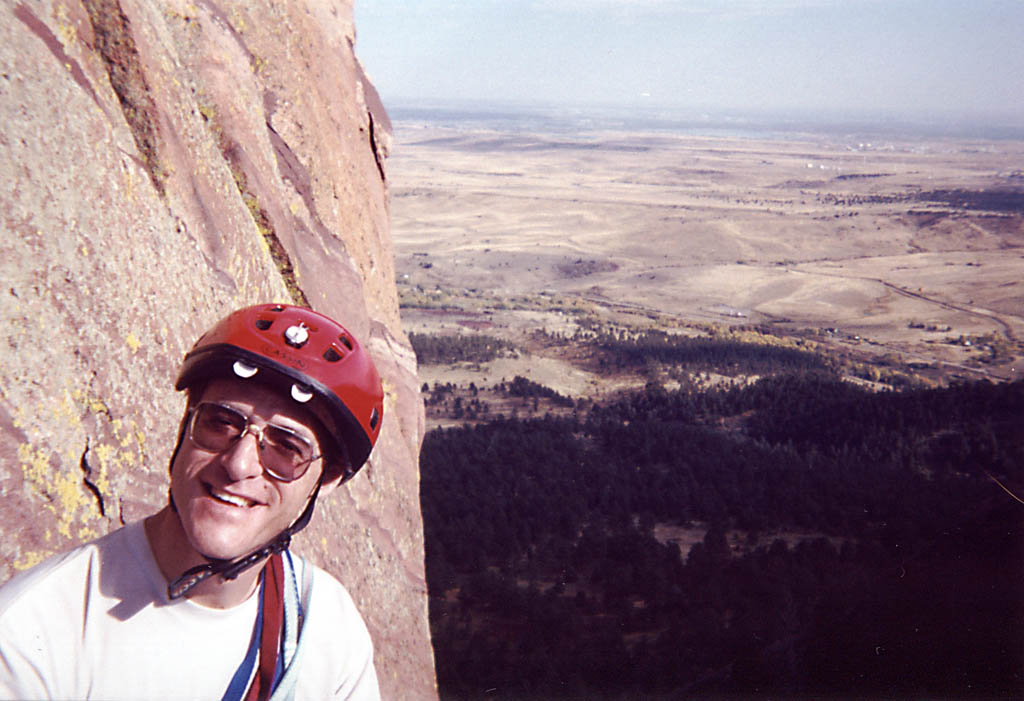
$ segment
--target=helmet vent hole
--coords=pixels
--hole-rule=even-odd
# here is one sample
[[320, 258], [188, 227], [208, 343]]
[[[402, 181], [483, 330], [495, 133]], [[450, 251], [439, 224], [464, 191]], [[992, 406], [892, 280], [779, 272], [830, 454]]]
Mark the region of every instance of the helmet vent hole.
[[255, 322], [255, 326], [260, 330], [264, 331], [270, 328], [273, 322], [272, 320], [264, 319], [257, 319]]
[[349, 351], [353, 350], [353, 345], [351, 340], [345, 335], [339, 336], [339, 340]]
[[331, 363], [336, 362], [340, 360], [342, 356], [334, 347], [329, 347], [323, 354], [324, 359]]
[[272, 307], [271, 307], [269, 311], [280, 313], [278, 312], [282, 312], [286, 309], [281, 305], [276, 305]]
[[370, 426], [371, 430], [376, 430], [378, 425], [380, 416], [377, 408], [373, 408], [370, 419]]

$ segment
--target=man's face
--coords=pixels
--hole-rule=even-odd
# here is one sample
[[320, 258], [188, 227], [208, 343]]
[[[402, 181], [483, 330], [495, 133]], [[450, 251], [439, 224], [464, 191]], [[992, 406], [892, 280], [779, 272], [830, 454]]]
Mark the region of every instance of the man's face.
[[[315, 459], [302, 477], [290, 482], [283, 482], [273, 477], [261, 467], [256, 436], [248, 432], [229, 448], [218, 453], [205, 450], [191, 441], [187, 431], [171, 469], [171, 491], [187, 538], [196, 551], [210, 558], [232, 559], [246, 555], [265, 544], [291, 524], [303, 510], [322, 472], [322, 459]], [[214, 380], [206, 386], [197, 402], [213, 402], [230, 407], [250, 417], [250, 422], [260, 428], [270, 424], [287, 428], [308, 440], [318, 455], [321, 451], [313, 427], [312, 415], [293, 400], [254, 382], [234, 379]]]

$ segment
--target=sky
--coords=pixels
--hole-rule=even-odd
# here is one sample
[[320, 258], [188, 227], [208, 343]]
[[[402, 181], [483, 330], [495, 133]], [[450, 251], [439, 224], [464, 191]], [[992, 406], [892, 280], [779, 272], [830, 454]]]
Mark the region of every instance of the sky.
[[387, 105], [456, 102], [531, 103], [565, 107], [606, 106], [690, 111], [727, 110], [758, 113], [816, 114], [999, 122], [1024, 127], [1024, 0], [354, 0], [358, 56]]

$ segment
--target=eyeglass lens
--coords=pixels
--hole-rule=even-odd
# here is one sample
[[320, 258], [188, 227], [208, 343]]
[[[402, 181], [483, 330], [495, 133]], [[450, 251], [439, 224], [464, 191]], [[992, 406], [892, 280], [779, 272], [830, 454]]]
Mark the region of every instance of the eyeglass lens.
[[[269, 424], [256, 431], [260, 460], [263, 467], [273, 475], [283, 480], [290, 481], [301, 477], [309, 463], [316, 458], [313, 446], [304, 438], [288, 428]], [[244, 435], [250, 425], [249, 417], [233, 408], [210, 402], [203, 402], [196, 407], [191, 427], [190, 437], [200, 448], [213, 452], [221, 452], [227, 450]]]

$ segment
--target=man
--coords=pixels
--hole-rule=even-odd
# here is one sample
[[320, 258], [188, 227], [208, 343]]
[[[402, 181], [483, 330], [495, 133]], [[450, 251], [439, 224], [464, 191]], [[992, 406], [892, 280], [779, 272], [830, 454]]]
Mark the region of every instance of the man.
[[333, 577], [288, 552], [289, 539], [309, 521], [317, 498], [353, 476], [367, 458], [379, 434], [383, 395], [380, 379], [367, 353], [343, 327], [321, 314], [289, 305], [262, 305], [233, 312], [199, 339], [184, 361], [175, 387], [187, 391], [187, 405], [170, 465], [170, 503], [155, 514], [18, 575], [0, 589], [0, 698], [194, 699], [379, 698], [369, 634], [349, 595]]

